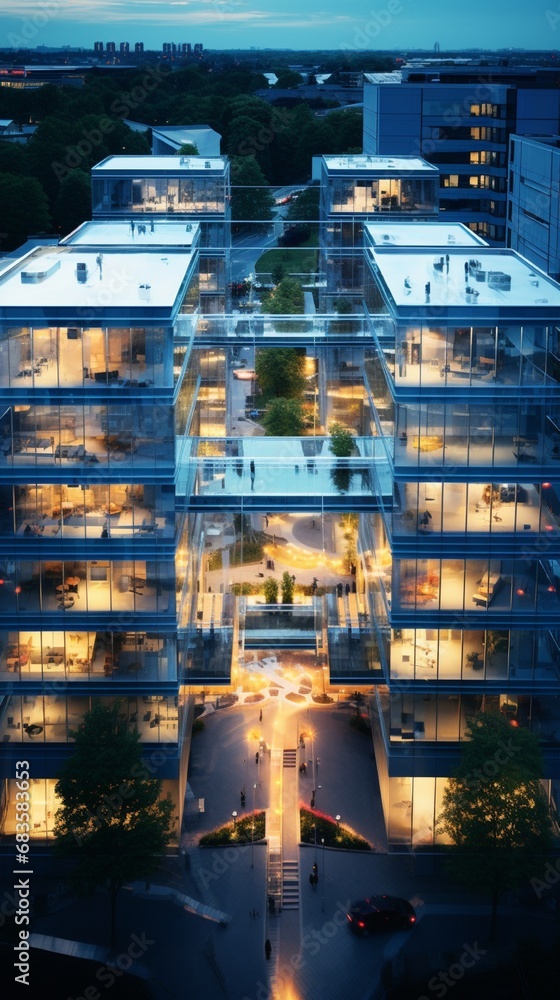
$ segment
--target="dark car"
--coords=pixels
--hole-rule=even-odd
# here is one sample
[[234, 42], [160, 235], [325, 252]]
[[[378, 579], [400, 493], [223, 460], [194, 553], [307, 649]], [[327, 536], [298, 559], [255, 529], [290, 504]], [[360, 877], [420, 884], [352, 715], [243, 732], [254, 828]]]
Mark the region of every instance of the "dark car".
[[378, 931], [398, 929], [408, 929], [414, 926], [416, 919], [415, 912], [411, 904], [406, 899], [384, 895], [367, 897], [357, 901], [351, 905], [347, 917], [350, 926], [357, 933], [366, 935], [373, 931]]

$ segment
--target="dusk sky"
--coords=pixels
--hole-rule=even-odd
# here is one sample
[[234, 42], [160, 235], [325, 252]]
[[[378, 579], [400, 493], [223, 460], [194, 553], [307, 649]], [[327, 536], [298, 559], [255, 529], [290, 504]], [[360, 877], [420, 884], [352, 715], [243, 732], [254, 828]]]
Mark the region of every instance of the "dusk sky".
[[200, 41], [209, 49], [263, 47], [311, 49], [317, 48], [366, 50], [432, 47], [437, 40], [442, 48], [480, 47], [489, 48], [518, 47], [554, 49], [560, 46], [560, 2], [540, 0], [530, 6], [526, 0], [419, 0], [319, 0], [203, 0], [21, 0], [0, 0], [0, 48], [38, 45], [76, 45], [91, 48], [94, 41], [143, 41], [147, 48], [160, 48], [163, 41]]

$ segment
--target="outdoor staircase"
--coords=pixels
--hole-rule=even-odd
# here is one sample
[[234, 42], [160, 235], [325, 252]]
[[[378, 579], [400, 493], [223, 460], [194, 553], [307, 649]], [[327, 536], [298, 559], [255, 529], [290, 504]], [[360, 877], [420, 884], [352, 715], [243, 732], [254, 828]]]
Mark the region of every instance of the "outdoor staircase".
[[297, 749], [283, 749], [283, 768], [295, 768], [297, 764]]
[[297, 860], [282, 860], [282, 906], [283, 910], [295, 910], [299, 909], [300, 902], [299, 883], [299, 869]]

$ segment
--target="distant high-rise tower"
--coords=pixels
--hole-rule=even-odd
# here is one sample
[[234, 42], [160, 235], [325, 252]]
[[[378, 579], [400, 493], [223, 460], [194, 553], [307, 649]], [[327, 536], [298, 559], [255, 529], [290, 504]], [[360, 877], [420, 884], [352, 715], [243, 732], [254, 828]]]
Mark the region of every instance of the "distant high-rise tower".
[[171, 43], [163, 43], [162, 49], [164, 57], [165, 56], [170, 56], [172, 51], [171, 47]]
[[114, 54], [116, 51], [116, 44], [113, 42], [108, 42], [106, 46], [106, 52], [109, 54]]
[[97, 54], [103, 54], [103, 42], [94, 42], [94, 53]]
[[134, 50], [136, 54], [140, 54], [144, 53], [144, 43], [142, 42], [137, 42], [136, 44], [135, 42]]
[[130, 47], [129, 42], [121, 42], [119, 47], [121, 56], [122, 55], [128, 55], [130, 51]]
[[434, 45], [434, 51], [435, 53], [439, 53], [440, 51], [440, 43], [438, 42], [437, 41]]
[[183, 57], [190, 56], [192, 52], [192, 48], [191, 43], [182, 43], [181, 48], [181, 53]]
[[203, 44], [201, 43], [196, 43], [194, 46], [194, 51], [195, 55], [198, 54], [202, 54], [203, 50]]

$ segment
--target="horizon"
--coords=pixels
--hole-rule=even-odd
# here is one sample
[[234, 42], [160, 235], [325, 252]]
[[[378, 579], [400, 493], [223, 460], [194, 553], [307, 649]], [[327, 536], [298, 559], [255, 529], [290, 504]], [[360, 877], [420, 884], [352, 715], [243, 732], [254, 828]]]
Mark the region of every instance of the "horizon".
[[[155, 52], [167, 41], [201, 43], [209, 51], [246, 51], [263, 49], [273, 51], [344, 51], [353, 52], [409, 50], [431, 51], [437, 42], [444, 51], [457, 50], [457, 42], [463, 46], [462, 51], [478, 49], [483, 39], [486, 51], [517, 49], [528, 51], [549, 51], [558, 47], [557, 31], [560, 25], [560, 10], [545, 9], [537, 16], [528, 17], [524, 0], [495, 0], [490, 10], [486, 0], [471, 0], [468, 10], [457, 9], [450, 19], [447, 0], [389, 0], [383, 0], [383, 6], [372, 10], [371, 0], [355, 0], [352, 14], [340, 13], [339, 0], [312, 0], [302, 17], [300, 0], [252, 0], [207, 0], [81, 0], [79, 7], [70, 0], [51, 0], [37, 4], [36, 0], [18, 0], [16, 16], [13, 0], [0, 0], [0, 49], [34, 47], [93, 49], [94, 41], [141, 42]], [[315, 44], [293, 49], [293, 36], [312, 38]], [[508, 33], [505, 47], [503, 35], [505, 29]]]

